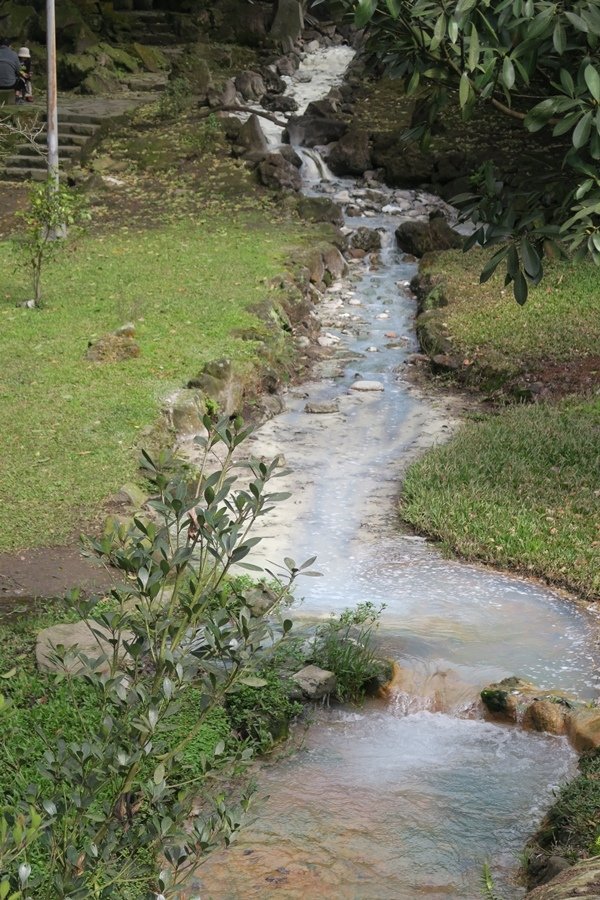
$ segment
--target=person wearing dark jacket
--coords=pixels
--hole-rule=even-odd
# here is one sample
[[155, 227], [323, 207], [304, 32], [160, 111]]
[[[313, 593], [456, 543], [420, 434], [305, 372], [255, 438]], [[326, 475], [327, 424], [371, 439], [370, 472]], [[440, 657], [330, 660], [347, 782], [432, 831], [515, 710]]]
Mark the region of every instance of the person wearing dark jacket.
[[15, 51], [10, 48], [9, 43], [6, 39], [0, 38], [0, 90], [3, 90], [15, 88], [20, 77], [21, 65], [19, 58]]

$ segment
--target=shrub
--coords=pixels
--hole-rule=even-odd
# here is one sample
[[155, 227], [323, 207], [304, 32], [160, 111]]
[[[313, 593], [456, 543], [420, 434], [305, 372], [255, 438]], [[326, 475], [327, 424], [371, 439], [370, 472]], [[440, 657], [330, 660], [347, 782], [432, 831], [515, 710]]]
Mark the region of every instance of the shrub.
[[[240, 601], [223, 605], [220, 601], [231, 565], [242, 565], [258, 539], [248, 536], [254, 522], [285, 496], [267, 489], [279, 465], [251, 459], [233, 464], [233, 455], [250, 432], [239, 422], [204, 418], [207, 436], [196, 440], [204, 449], [204, 461], [192, 483], [176, 468], [167, 453], [156, 463], [145, 453], [143, 463], [153, 490], [153, 521], [135, 520], [129, 528], [120, 527], [90, 544], [96, 554], [119, 569], [128, 584], [111, 592], [112, 604], [71, 593], [68, 608], [86, 621], [99, 646], [92, 658], [76, 648], [55, 647], [53, 658], [60, 673], [47, 689], [70, 692], [78, 733], [39, 731], [44, 747], [38, 780], [15, 794], [3, 809], [10, 833], [5, 841], [0, 831], [0, 874], [10, 882], [11, 898], [25, 898], [25, 883], [35, 896], [69, 896], [72, 900], [129, 896], [132, 884], [166, 898], [181, 896], [180, 888], [203, 855], [217, 842], [231, 840], [251, 799], [247, 793], [233, 806], [216, 796], [213, 811], [200, 816], [193, 814], [200, 787], [215, 758], [226, 754], [226, 728], [221, 707], [230, 692], [240, 684], [255, 687], [269, 684], [255, 675], [257, 653], [265, 642], [270, 646], [275, 637], [269, 623]], [[288, 559], [280, 593], [284, 596], [301, 568]], [[90, 694], [93, 716], [78, 707], [83, 679]], [[223, 464], [213, 472], [208, 465], [219, 453]], [[39, 858], [43, 860], [35, 870], [22, 869]], [[247, 481], [238, 486], [238, 471], [247, 473]], [[49, 894], [39, 893], [42, 883], [51, 885]], [[285, 636], [292, 624], [285, 621], [281, 630]]]
[[383, 676], [387, 667], [385, 661], [378, 658], [373, 647], [373, 637], [384, 605], [377, 607], [371, 602], [362, 602], [353, 609], [348, 609], [317, 628], [313, 662], [323, 669], [334, 672], [337, 680], [336, 697], [341, 702], [357, 702], [361, 700], [371, 685]]

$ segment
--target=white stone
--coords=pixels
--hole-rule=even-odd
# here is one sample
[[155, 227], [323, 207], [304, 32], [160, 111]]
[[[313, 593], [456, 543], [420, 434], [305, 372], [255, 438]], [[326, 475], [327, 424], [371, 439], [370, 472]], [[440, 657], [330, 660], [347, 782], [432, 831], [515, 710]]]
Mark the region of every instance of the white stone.
[[371, 380], [356, 380], [351, 386], [351, 390], [362, 392], [371, 392], [382, 391], [384, 390], [384, 386], [382, 382]]

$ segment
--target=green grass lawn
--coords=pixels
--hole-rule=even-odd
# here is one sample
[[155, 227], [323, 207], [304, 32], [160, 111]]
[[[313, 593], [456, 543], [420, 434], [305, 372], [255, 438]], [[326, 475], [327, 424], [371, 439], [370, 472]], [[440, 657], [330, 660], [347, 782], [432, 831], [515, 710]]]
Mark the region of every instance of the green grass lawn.
[[582, 262], [575, 267], [565, 262], [548, 261], [544, 278], [539, 287], [531, 289], [527, 303], [520, 308], [513, 299], [511, 288], [504, 288], [500, 271], [484, 285], [479, 285], [479, 275], [490, 251], [474, 250], [466, 254], [456, 251], [441, 253], [424, 262], [422, 269], [424, 273], [443, 276], [443, 293], [449, 304], [437, 311], [445, 326], [446, 332], [458, 354], [482, 366], [490, 364], [515, 371], [534, 369], [549, 362], [567, 362], [600, 353], [600, 297], [598, 293], [598, 268], [591, 262]]
[[[280, 271], [292, 246], [304, 243], [310, 236], [309, 227], [290, 222], [277, 222], [263, 210], [231, 214], [222, 206], [168, 221], [163, 227], [142, 231], [122, 227], [112, 233], [90, 233], [71, 244], [44, 276], [44, 310], [17, 309], [15, 304], [31, 295], [25, 274], [14, 271], [15, 253], [9, 241], [0, 242], [0, 473], [3, 501], [0, 505], [0, 550], [61, 544], [92, 518], [100, 503], [135, 474], [139, 433], [156, 420], [161, 400], [196, 374], [205, 361], [227, 355], [241, 371], [259, 367], [259, 345], [231, 334], [249, 328], [265, 328], [249, 309], [269, 296], [266, 281]], [[87, 342], [132, 320], [142, 355], [122, 363], [100, 364], [86, 360]]]
[[405, 482], [401, 510], [403, 518], [419, 530], [438, 539], [467, 559], [476, 559], [550, 579], [590, 598], [600, 598], [600, 399], [586, 400], [571, 399], [554, 404], [520, 405], [466, 424], [448, 444], [433, 450], [410, 468]]

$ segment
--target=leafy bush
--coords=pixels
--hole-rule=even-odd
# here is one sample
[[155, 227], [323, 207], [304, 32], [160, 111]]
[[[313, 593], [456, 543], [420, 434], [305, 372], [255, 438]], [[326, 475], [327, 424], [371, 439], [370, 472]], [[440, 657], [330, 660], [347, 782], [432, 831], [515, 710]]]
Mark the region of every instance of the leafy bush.
[[[266, 485], [276, 475], [277, 461], [269, 464], [251, 459], [233, 464], [233, 455], [250, 432], [240, 423], [204, 418], [207, 437], [196, 438], [204, 450], [204, 461], [192, 486], [173, 466], [168, 454], [156, 463], [144, 453], [144, 468], [153, 487], [154, 521], [137, 520], [128, 528], [120, 527], [90, 545], [98, 556], [118, 567], [128, 584], [111, 592], [112, 605], [71, 593], [68, 608], [86, 621], [99, 646], [91, 658], [76, 648], [57, 646], [52, 653], [60, 675], [47, 681], [49, 707], [53, 692], [69, 691], [78, 729], [38, 730], [44, 749], [37, 781], [19, 791], [5, 804], [6, 834], [0, 833], [0, 872], [10, 880], [11, 899], [45, 895], [78, 898], [126, 897], [133, 885], [167, 898], [181, 896], [180, 888], [203, 855], [218, 841], [228, 842], [237, 829], [251, 798], [245, 793], [237, 805], [228, 806], [220, 796], [214, 799], [214, 812], [196, 817], [194, 808], [204, 776], [225, 749], [222, 702], [238, 683], [265, 684], [252, 673], [260, 647], [275, 640], [271, 626], [242, 602], [224, 606], [218, 600], [232, 564], [241, 565], [258, 539], [248, 536], [254, 522], [286, 495], [270, 491]], [[284, 597], [301, 568], [289, 559], [280, 592]], [[87, 687], [93, 713], [77, 699]], [[210, 466], [221, 451], [222, 466], [211, 472]], [[248, 480], [238, 485], [238, 471], [247, 472]], [[31, 872], [21, 867], [42, 859]], [[192, 777], [181, 778], [182, 765]], [[283, 622], [284, 635], [292, 624]]]
[[262, 752], [268, 751], [272, 745], [287, 736], [290, 721], [302, 711], [302, 704], [289, 699], [290, 684], [281, 678], [280, 673], [273, 670], [263, 670], [257, 680], [257, 686], [243, 685], [227, 697], [226, 706], [232, 725], [241, 739], [248, 739]]
[[348, 609], [317, 628], [315, 646], [312, 661], [321, 668], [335, 673], [337, 681], [336, 698], [342, 702], [357, 702], [361, 700], [371, 685], [384, 675], [386, 668], [386, 662], [378, 658], [373, 648], [373, 635], [378, 625], [379, 618], [384, 606], [377, 607], [371, 602], [362, 602], [353, 609]]

